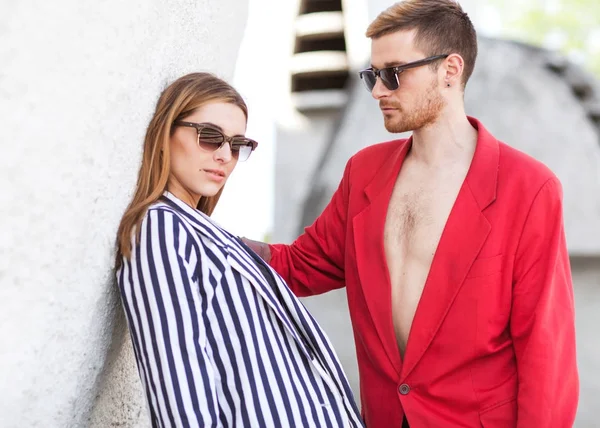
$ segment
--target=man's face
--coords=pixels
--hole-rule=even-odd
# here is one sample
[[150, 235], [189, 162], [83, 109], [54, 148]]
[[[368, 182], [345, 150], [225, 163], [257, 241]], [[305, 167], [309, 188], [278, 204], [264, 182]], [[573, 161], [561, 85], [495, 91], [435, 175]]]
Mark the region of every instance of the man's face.
[[[378, 100], [384, 117], [385, 128], [390, 132], [395, 133], [418, 130], [436, 121], [445, 105], [445, 101], [440, 92], [437, 74], [429, 65], [405, 70], [398, 75], [399, 87], [395, 90], [389, 90], [378, 78], [372, 93], [373, 97]], [[423, 59], [427, 56], [414, 47], [414, 30], [400, 31], [372, 40], [371, 64], [374, 69], [379, 69], [403, 64]]]

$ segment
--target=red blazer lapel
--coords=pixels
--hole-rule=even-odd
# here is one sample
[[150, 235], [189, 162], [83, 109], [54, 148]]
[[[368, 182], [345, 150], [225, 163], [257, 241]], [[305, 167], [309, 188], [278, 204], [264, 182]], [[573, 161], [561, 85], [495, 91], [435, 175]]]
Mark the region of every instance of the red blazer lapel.
[[399, 142], [398, 148], [381, 166], [374, 165], [378, 170], [373, 179], [364, 189], [368, 203], [353, 219], [353, 228], [357, 268], [361, 285], [368, 308], [376, 330], [395, 373], [394, 377], [400, 374], [401, 362], [393, 326], [391, 312], [391, 289], [388, 269], [385, 256], [383, 242], [384, 226], [389, 202], [395, 181], [410, 145], [410, 140]]
[[466, 276], [484, 244], [491, 229], [490, 224], [482, 211], [496, 199], [499, 152], [498, 142], [475, 120], [470, 118], [471, 122], [479, 130], [476, 150], [471, 165], [446, 224], [436, 251], [424, 289], [412, 325], [402, 368], [401, 379], [406, 378], [421, 358], [433, 340], [463, 283]]

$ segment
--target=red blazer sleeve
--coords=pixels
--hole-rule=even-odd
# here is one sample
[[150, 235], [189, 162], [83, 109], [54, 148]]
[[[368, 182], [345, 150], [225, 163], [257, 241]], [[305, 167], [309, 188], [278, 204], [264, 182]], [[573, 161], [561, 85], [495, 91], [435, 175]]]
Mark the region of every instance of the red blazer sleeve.
[[349, 177], [352, 159], [346, 165], [343, 177], [331, 200], [323, 212], [306, 231], [290, 245], [278, 244], [269, 246], [271, 251], [270, 265], [284, 278], [288, 285], [297, 296], [307, 296], [324, 293], [345, 286], [344, 262], [349, 191]]
[[572, 427], [578, 403], [579, 383], [576, 357], [574, 299], [569, 260], [564, 231], [562, 211], [562, 189], [558, 179], [552, 178], [546, 182], [535, 197], [522, 232], [515, 259], [511, 321], [511, 331], [515, 349], [519, 383], [518, 398], [518, 428], [541, 427]]

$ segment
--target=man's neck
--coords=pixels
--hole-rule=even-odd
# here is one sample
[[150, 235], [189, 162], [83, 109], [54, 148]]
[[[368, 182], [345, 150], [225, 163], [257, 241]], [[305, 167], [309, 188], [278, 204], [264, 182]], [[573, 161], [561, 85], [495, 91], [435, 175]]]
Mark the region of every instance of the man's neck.
[[435, 122], [423, 128], [414, 131], [410, 156], [412, 160], [430, 167], [434, 167], [457, 162], [470, 161], [475, 150], [477, 139], [477, 130], [473, 128], [463, 110], [452, 112], [444, 111]]

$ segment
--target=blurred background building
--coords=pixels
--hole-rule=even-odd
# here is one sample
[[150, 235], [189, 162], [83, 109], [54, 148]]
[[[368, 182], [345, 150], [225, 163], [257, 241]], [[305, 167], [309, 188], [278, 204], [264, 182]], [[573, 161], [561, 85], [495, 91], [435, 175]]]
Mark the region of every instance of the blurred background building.
[[[0, 427], [65, 427], [148, 426], [142, 393], [111, 272], [114, 233], [135, 184], [144, 131], [160, 90], [173, 79], [189, 71], [208, 70], [232, 81], [249, 103], [250, 115], [247, 134], [261, 143], [249, 162], [239, 165], [212, 217], [236, 234], [274, 242], [290, 242], [321, 212], [340, 180], [346, 160], [364, 146], [399, 137], [386, 133], [377, 104], [358, 82], [357, 71], [369, 63], [370, 41], [363, 36], [368, 23], [393, 0], [180, 0], [91, 3], [70, 0], [52, 4], [33, 0], [1, 4], [0, 15], [0, 120], [3, 126], [0, 172]], [[577, 427], [597, 427], [594, 405], [600, 395], [600, 347], [595, 326], [600, 322], [600, 85], [600, 3], [595, 0], [462, 0], [480, 35], [480, 55], [466, 92], [467, 112], [483, 121], [496, 137], [546, 163], [562, 180], [565, 196], [565, 219], [575, 285], [581, 390]], [[357, 393], [358, 383], [352, 333], [343, 289], [303, 300], [329, 333]]]

